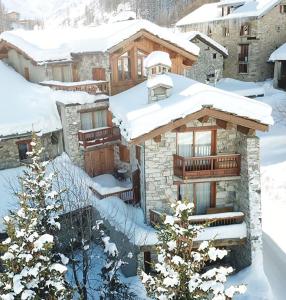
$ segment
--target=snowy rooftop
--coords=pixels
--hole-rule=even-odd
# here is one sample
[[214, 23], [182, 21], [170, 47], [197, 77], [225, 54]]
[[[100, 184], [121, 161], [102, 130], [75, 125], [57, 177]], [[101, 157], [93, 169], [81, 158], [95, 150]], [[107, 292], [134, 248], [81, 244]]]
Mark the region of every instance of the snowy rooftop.
[[214, 47], [215, 48], [220, 52], [222, 52], [223, 55], [228, 56], [228, 50], [220, 44], [208, 36], [198, 31], [188, 31], [190, 32], [182, 33], [181, 32], [182, 37], [183, 37], [191, 41], [196, 38], [199, 38], [203, 40]]
[[236, 115], [258, 121], [264, 124], [273, 125], [273, 120], [271, 114], [273, 109], [268, 105], [255, 100], [243, 97], [239, 95], [209, 86], [179, 75], [168, 73], [174, 84], [172, 95], [168, 98], [148, 105], [148, 90], [146, 81], [124, 92], [110, 98], [110, 108], [115, 117], [114, 121], [120, 126], [122, 135], [128, 140], [138, 137], [170, 122], [201, 110], [203, 106], [210, 105], [215, 109], [227, 112]]
[[154, 51], [148, 55], [144, 61], [144, 64], [145, 68], [149, 68], [157, 65], [160, 64], [164, 65], [170, 68], [171, 68], [172, 64], [169, 54], [169, 53], [161, 51]]
[[36, 30], [30, 31], [18, 30], [5, 32], [0, 35], [0, 39], [4, 40], [20, 49], [40, 65], [51, 61], [70, 61], [73, 53], [96, 52], [103, 52], [107, 51], [114, 46], [127, 39], [141, 30], [145, 30], [167, 41], [172, 43], [190, 53], [197, 55], [199, 54], [199, 48], [192, 43], [172, 33], [168, 29], [159, 26], [146, 20], [130, 20], [116, 23], [116, 27], [113, 23], [95, 27], [69, 28], [58, 29], [56, 36], [53, 30]]
[[269, 59], [269, 61], [286, 60], [286, 43], [284, 44], [274, 51], [271, 55]]
[[172, 78], [168, 75], [164, 74], [160, 74], [160, 75], [153, 76], [153, 77], [147, 80], [147, 87], [149, 88], [153, 88], [161, 85], [164, 86], [169, 87], [173, 87], [173, 83]]
[[[236, 18], [261, 17], [278, 4], [281, 0], [256, 0], [234, 1], [225, 1], [221, 2], [212, 3], [203, 5], [183, 18], [177, 22], [176, 26], [182, 26], [191, 24], [208, 22], [220, 20], [224, 20]], [[221, 16], [221, 5], [228, 4], [233, 4], [237, 2], [238, 6], [231, 13], [225, 16]]]
[[84, 92], [55, 91], [47, 87], [28, 82], [19, 74], [10, 67], [0, 61], [0, 74], [1, 78], [0, 93], [1, 102], [0, 119], [0, 137], [12, 135], [29, 133], [33, 131], [44, 133], [60, 130], [62, 127], [59, 115], [56, 106], [56, 102], [60, 102], [66, 104], [77, 104], [94, 103], [95, 101], [109, 98], [105, 95], [91, 95]]

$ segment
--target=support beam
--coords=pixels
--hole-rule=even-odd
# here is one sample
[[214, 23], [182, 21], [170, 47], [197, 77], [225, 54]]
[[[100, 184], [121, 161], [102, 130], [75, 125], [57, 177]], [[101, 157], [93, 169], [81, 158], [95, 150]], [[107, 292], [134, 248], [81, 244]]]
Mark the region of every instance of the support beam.
[[231, 123], [220, 119], [216, 119], [216, 122], [217, 126], [223, 129], [228, 130], [232, 129], [235, 126]]
[[209, 119], [209, 116], [206, 115], [206, 116], [200, 118], [197, 120], [201, 123], [207, 123]]
[[238, 131], [246, 135], [254, 135], [255, 133], [255, 129], [248, 128], [240, 125], [237, 126], [237, 131]]

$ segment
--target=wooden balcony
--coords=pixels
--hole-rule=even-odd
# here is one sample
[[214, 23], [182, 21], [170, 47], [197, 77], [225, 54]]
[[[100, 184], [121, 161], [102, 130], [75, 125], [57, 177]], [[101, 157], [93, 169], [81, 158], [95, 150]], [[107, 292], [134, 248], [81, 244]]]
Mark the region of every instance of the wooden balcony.
[[173, 161], [174, 167], [174, 175], [180, 177], [184, 179], [198, 178], [213, 177], [238, 176], [240, 175], [240, 166], [241, 158], [240, 154], [227, 154], [225, 155], [208, 156], [198, 157], [190, 157], [186, 158], [178, 155], [174, 155]]
[[106, 127], [97, 129], [87, 130], [80, 130], [78, 133], [78, 137], [80, 145], [86, 148], [93, 146], [104, 144], [106, 143], [115, 141], [120, 140], [121, 134], [120, 136], [120, 131], [118, 127], [114, 126], [115, 127]]
[[90, 94], [97, 94], [101, 93], [109, 95], [109, 83], [106, 81], [88, 81], [70, 82], [50, 81], [44, 81], [40, 83], [41, 85], [48, 86], [53, 89], [57, 90], [72, 91], [81, 91], [86, 92]]
[[103, 195], [101, 194], [92, 187], [89, 187], [89, 188], [94, 194], [97, 198], [101, 200], [110, 197], [117, 197], [124, 201], [130, 203], [135, 204], [137, 200], [135, 199], [136, 191], [134, 188], [128, 189], [123, 191], [107, 194]]

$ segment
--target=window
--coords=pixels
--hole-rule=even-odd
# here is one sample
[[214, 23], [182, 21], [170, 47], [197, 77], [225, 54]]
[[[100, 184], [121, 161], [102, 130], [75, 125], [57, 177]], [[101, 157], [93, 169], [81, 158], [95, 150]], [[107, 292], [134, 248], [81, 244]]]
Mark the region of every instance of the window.
[[216, 59], [217, 58], [217, 54], [215, 52], [213, 55], [213, 59]]
[[92, 74], [93, 80], [94, 80], [101, 81], [99, 80], [105, 81], [106, 79], [105, 69], [103, 68], [93, 68], [92, 70]]
[[285, 14], [286, 14], [286, 5], [280, 5], [280, 13]]
[[95, 110], [97, 111], [85, 112], [80, 114], [81, 122], [81, 129], [84, 130], [97, 129], [95, 128], [107, 127], [107, 110]]
[[199, 183], [181, 184], [179, 187], [179, 200], [188, 200], [193, 203], [194, 203], [194, 209], [195, 207], [194, 213], [198, 215], [207, 213], [207, 209], [211, 207], [215, 206], [215, 202], [216, 194], [215, 189], [213, 185], [217, 185], [214, 181], [213, 183], [209, 182], [201, 182], [203, 183]]
[[127, 146], [121, 145], [119, 147], [119, 152], [120, 160], [123, 162], [125, 162], [129, 163], [130, 161], [130, 152]]
[[223, 36], [228, 37], [230, 36], [229, 29], [229, 27], [224, 27], [223, 30]]
[[240, 32], [240, 36], [249, 36], [250, 34], [250, 25], [248, 24], [244, 24], [246, 25], [242, 25], [241, 28]]
[[207, 33], [207, 35], [211, 36], [212, 34], [212, 30], [210, 26], [208, 26]]
[[141, 147], [136, 145], [136, 158], [139, 164], [141, 163]]
[[131, 64], [130, 51], [126, 52], [118, 58], [118, 79], [121, 80], [130, 80], [131, 78]]
[[30, 79], [29, 69], [30, 68], [26, 67], [24, 69], [24, 75], [25, 79], [29, 81]]
[[249, 45], [247, 44], [242, 44], [240, 45], [239, 62], [239, 73], [248, 73], [248, 67], [249, 49]]
[[139, 79], [143, 79], [147, 76], [146, 75], [144, 64], [144, 59], [145, 59], [147, 55], [141, 51], [139, 50], [137, 50], [137, 78]]
[[23, 141], [17, 142], [19, 154], [19, 157], [20, 161], [23, 161], [28, 159], [27, 151], [28, 153], [31, 149], [31, 144], [30, 146], [31, 140], [27, 140], [29, 141]]

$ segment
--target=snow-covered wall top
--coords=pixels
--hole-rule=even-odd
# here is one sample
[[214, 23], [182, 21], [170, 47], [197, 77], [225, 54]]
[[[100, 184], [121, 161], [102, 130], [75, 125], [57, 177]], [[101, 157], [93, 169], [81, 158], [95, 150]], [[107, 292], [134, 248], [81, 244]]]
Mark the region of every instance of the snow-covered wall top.
[[148, 55], [144, 61], [144, 64], [145, 68], [150, 68], [159, 64], [162, 64], [171, 68], [172, 64], [169, 53], [168, 53], [161, 51], [154, 51]]
[[[57, 101], [67, 104], [78, 103], [91, 103], [96, 101], [99, 96], [90, 95], [84, 92], [55, 91], [50, 88], [31, 83], [27, 81], [10, 67], [0, 61], [0, 75], [1, 79], [0, 92], [1, 105], [0, 114], [0, 137], [12, 135], [28, 133], [32, 131], [40, 132], [44, 134], [50, 132], [60, 130], [62, 127], [56, 104]], [[100, 98], [105, 97], [101, 95]]]
[[268, 105], [252, 99], [247, 98], [200, 83], [180, 75], [169, 73], [174, 85], [172, 95], [168, 98], [152, 104], [148, 104], [148, 91], [146, 81], [120, 94], [110, 97], [110, 109], [115, 117], [114, 121], [120, 126], [122, 135], [128, 140], [130, 140], [149, 132], [172, 121], [186, 116], [202, 109], [203, 106], [210, 105], [215, 109], [220, 110], [243, 117], [258, 121], [264, 124], [273, 125], [273, 120], [271, 114], [273, 109]]
[[284, 44], [274, 51], [271, 55], [269, 59], [269, 61], [286, 60], [286, 43]]
[[191, 24], [208, 22], [222, 20], [237, 18], [260, 17], [264, 15], [279, 3], [282, 1], [280, 0], [249, 0], [244, 2], [242, 5], [233, 10], [229, 15], [222, 16], [222, 12], [221, 5], [224, 4], [232, 4], [225, 1], [225, 3], [218, 2], [214, 3], [208, 4], [203, 5], [177, 22], [175, 26], [182, 26]]
[[170, 33], [168, 29], [159, 26], [146, 20], [132, 20], [115, 23], [107, 24], [95, 27], [90, 26], [75, 29], [73, 28], [65, 28], [57, 30], [56, 35], [54, 30], [38, 30], [28, 31], [20, 30], [4, 32], [0, 35], [0, 39], [6, 41], [19, 48], [39, 64], [43, 64], [52, 61], [70, 61], [72, 53], [97, 52], [103, 52], [107, 51], [114, 46], [127, 39], [141, 30], [145, 30], [161, 38], [174, 44], [188, 52], [198, 56], [199, 52], [199, 47], [175, 34]]

